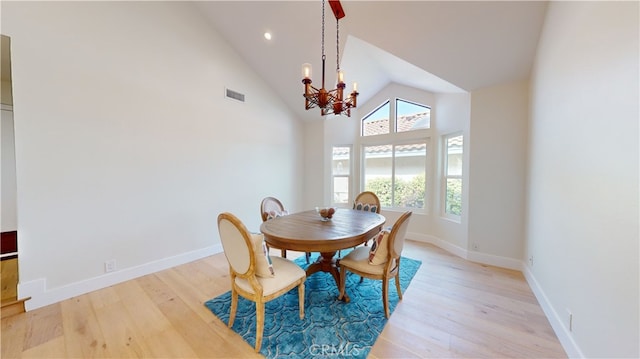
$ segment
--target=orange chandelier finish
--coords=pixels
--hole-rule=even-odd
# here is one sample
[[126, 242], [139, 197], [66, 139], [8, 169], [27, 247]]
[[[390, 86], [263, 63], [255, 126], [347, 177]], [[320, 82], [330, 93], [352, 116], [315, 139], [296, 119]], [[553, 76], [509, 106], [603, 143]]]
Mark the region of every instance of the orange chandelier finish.
[[344, 114], [350, 118], [351, 108], [357, 107], [357, 84], [354, 82], [353, 90], [346, 99], [344, 96], [344, 90], [346, 86], [343, 80], [343, 74], [339, 67], [339, 19], [345, 16], [345, 15], [339, 0], [329, 0], [330, 5], [336, 18], [337, 34], [336, 46], [337, 48], [337, 84], [335, 89], [329, 90], [325, 90], [325, 67], [326, 57], [324, 51], [324, 0], [323, 0], [322, 11], [322, 87], [319, 89], [312, 86], [311, 73], [312, 72], [311, 65], [307, 63], [302, 65], [302, 71], [304, 88], [305, 108], [307, 110], [318, 107], [321, 111], [322, 116], [332, 113], [336, 115]]

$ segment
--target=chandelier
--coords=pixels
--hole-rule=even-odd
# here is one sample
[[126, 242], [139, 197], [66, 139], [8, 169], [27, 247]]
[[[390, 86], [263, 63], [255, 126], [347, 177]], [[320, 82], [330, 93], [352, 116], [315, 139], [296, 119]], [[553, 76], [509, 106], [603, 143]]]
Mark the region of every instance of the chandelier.
[[325, 63], [326, 59], [324, 46], [325, 12], [325, 1], [322, 1], [322, 87], [318, 89], [311, 85], [312, 83], [311, 77], [312, 71], [311, 65], [308, 63], [302, 64], [302, 71], [304, 88], [305, 108], [307, 110], [317, 107], [320, 108], [322, 116], [332, 113], [336, 115], [340, 115], [344, 113], [347, 117], [350, 117], [351, 108], [356, 108], [356, 99], [359, 93], [357, 91], [357, 83], [353, 83], [353, 90], [347, 99], [344, 98], [344, 90], [346, 86], [343, 80], [343, 74], [340, 69], [339, 60], [339, 19], [345, 16], [345, 15], [339, 0], [329, 0], [330, 5], [336, 18], [336, 62], [337, 84], [335, 89], [329, 90], [325, 90]]

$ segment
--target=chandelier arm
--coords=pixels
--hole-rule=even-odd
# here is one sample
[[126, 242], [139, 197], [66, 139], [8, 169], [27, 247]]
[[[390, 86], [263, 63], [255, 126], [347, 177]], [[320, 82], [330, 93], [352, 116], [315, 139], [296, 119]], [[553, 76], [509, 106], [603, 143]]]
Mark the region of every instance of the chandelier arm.
[[314, 93], [316, 93], [320, 91], [320, 90], [312, 85], [310, 85], [310, 87]]

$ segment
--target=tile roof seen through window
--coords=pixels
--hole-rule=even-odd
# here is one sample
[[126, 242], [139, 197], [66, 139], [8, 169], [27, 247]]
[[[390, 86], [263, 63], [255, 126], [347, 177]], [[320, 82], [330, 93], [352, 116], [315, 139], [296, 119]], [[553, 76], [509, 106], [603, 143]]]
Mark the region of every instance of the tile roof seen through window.
[[[397, 132], [404, 132], [419, 129], [426, 129], [430, 127], [430, 111], [415, 113], [397, 117]], [[379, 135], [389, 133], [389, 118], [383, 118], [370, 121], [363, 120], [363, 131], [365, 136]], [[425, 143], [419, 144], [396, 146], [396, 153], [401, 153], [419, 155], [424, 155], [426, 147]], [[381, 146], [367, 146], [365, 152], [370, 155], [387, 153], [391, 154], [391, 145], [383, 145]]]
[[[425, 129], [430, 127], [430, 111], [412, 114], [411, 114], [398, 117], [397, 132], [404, 132], [419, 129]], [[363, 123], [363, 132], [365, 136], [384, 134], [389, 133], [389, 118], [383, 118], [370, 121], [364, 120]]]
[[[417, 113], [398, 117], [398, 132], [404, 132], [419, 129], [426, 129], [430, 128], [430, 111]], [[389, 118], [384, 118], [371, 121], [363, 120], [363, 129], [366, 136], [386, 134], [389, 133]], [[414, 153], [418, 155], [425, 155], [426, 143], [418, 143], [412, 144], [396, 146], [396, 153]], [[366, 154], [378, 154], [391, 153], [392, 145], [381, 145], [379, 146], [366, 146]], [[349, 154], [348, 148], [340, 147], [335, 147], [333, 151], [333, 159], [346, 158]]]

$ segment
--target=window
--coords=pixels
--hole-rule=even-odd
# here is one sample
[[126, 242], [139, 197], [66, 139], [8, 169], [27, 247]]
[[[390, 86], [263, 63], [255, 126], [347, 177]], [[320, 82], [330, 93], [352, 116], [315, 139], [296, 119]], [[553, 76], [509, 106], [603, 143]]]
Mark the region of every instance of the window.
[[351, 148], [344, 146], [334, 146], [332, 153], [332, 182], [333, 204], [347, 204], [349, 201], [349, 197], [351, 166]]
[[389, 127], [390, 119], [390, 103], [387, 99], [387, 101], [381, 105], [369, 114], [362, 119], [362, 136], [368, 136], [384, 134], [389, 134], [390, 125]]
[[379, 197], [382, 207], [407, 208], [421, 209], [425, 207], [425, 190], [426, 156], [427, 146], [425, 141], [398, 145], [392, 144], [386, 145], [364, 146], [364, 190], [374, 192]]
[[376, 193], [380, 201], [382, 207], [391, 207], [392, 199], [392, 184], [393, 170], [392, 166], [393, 152], [393, 145], [382, 145], [380, 146], [364, 146], [364, 171], [363, 175], [364, 181], [364, 190]]
[[[429, 129], [431, 124], [431, 107], [400, 99], [395, 99], [395, 115], [393, 119], [394, 127], [396, 133], [425, 129]], [[378, 107], [373, 111], [362, 119], [362, 136], [369, 136], [386, 134], [390, 134], [391, 122], [390, 115], [391, 111], [389, 99]]]
[[362, 118], [362, 135], [361, 139], [362, 149], [362, 170], [361, 177], [363, 190], [375, 192], [384, 208], [407, 209], [426, 211], [427, 158], [429, 139], [429, 130], [431, 126], [431, 108], [425, 105], [400, 99], [396, 97], [392, 100], [387, 100], [366, 116]]
[[414, 103], [399, 99], [396, 99], [396, 132], [402, 132], [411, 131], [419, 129], [426, 129], [430, 128], [431, 111], [430, 107]]
[[444, 141], [444, 182], [444, 212], [445, 216], [449, 216], [455, 218], [459, 218], [462, 213], [462, 179], [463, 157], [463, 134], [454, 134], [445, 136]]

